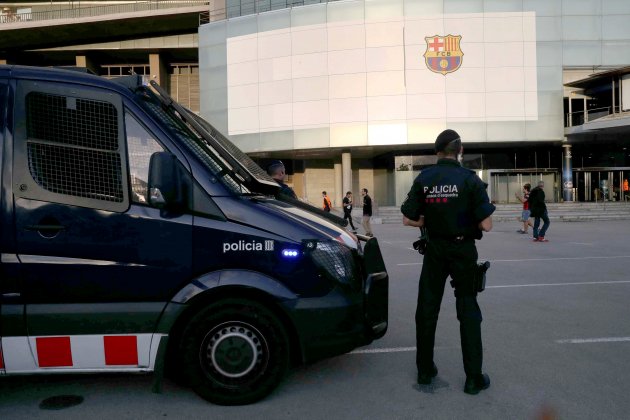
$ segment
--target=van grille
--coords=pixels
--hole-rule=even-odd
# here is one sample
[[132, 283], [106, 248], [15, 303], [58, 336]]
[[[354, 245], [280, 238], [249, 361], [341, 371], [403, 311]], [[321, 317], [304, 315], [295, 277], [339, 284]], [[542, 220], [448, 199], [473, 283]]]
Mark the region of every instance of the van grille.
[[97, 151], [29, 142], [28, 149], [29, 170], [35, 181], [43, 188], [51, 192], [115, 202], [123, 202], [123, 195], [121, 175], [121, 157], [116, 153]]
[[119, 147], [119, 128], [117, 108], [108, 102], [35, 92], [29, 92], [26, 97], [27, 120], [26, 118], [28, 163], [31, 176], [39, 186], [50, 192], [120, 203], [124, 201], [122, 165]]

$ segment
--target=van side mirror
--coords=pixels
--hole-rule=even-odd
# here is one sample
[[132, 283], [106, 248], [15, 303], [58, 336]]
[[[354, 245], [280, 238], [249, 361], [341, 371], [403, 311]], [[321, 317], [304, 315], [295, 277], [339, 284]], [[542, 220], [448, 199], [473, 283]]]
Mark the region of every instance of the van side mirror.
[[185, 172], [179, 163], [175, 155], [168, 152], [157, 152], [152, 154], [150, 159], [149, 170], [147, 194], [147, 202], [154, 207], [162, 209], [181, 210], [187, 206], [186, 193], [188, 189], [184, 174]]

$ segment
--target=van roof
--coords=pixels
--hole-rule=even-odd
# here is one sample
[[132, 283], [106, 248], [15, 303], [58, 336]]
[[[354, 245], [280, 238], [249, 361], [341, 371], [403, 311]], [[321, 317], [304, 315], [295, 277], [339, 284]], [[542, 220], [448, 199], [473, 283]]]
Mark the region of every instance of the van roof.
[[[131, 88], [130, 83], [119, 83], [115, 80], [111, 80], [92, 74], [88, 69], [79, 67], [42, 67], [15, 65], [0, 65], [0, 77], [11, 77], [21, 79], [32, 79], [61, 82], [76, 83], [118, 90], [119, 91], [126, 91], [122, 87], [126, 85]], [[141, 84], [141, 80], [140, 76], [136, 75], [130, 77], [137, 80], [137, 85]], [[126, 77], [122, 77], [119, 79], [126, 79]]]

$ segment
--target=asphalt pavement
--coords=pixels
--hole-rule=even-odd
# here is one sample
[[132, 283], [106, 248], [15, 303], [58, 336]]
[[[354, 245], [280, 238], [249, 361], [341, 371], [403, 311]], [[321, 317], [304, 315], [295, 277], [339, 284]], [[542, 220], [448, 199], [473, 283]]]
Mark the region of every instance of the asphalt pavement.
[[[552, 223], [547, 235], [549, 243], [534, 243], [529, 235], [517, 234], [518, 223], [498, 223], [478, 244], [480, 260], [491, 260], [486, 291], [479, 295], [479, 303], [483, 313], [484, 369], [491, 377], [491, 387], [474, 397], [463, 393], [464, 377], [453, 293], [447, 285], [436, 336], [435, 360], [440, 372], [431, 387], [416, 385], [414, 319], [419, 274], [423, 260], [410, 246], [417, 237], [418, 230], [400, 225], [374, 225], [373, 230], [379, 240], [390, 276], [390, 324], [386, 337], [353, 352], [293, 370], [277, 390], [264, 400], [248, 406], [223, 408], [206, 402], [187, 389], [165, 379], [161, 394], [152, 393], [153, 375], [97, 375], [0, 377], [0, 419], [196, 419], [200, 418], [259, 419], [620, 419], [630, 417], [630, 275], [630, 223], [624, 221]], [[47, 397], [76, 394], [84, 399], [77, 405], [57, 410], [39, 407]]]

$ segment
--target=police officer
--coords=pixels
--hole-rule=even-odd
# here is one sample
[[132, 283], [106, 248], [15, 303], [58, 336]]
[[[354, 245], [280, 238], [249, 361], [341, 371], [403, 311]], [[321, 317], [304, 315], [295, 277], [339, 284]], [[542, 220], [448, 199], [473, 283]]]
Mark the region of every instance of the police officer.
[[294, 199], [298, 199], [296, 195], [292, 188], [287, 185], [284, 181], [286, 175], [285, 171], [285, 167], [282, 161], [278, 160], [273, 160], [267, 167], [267, 172], [280, 186], [280, 193], [290, 197]]
[[401, 208], [404, 226], [426, 227], [428, 238], [420, 279], [416, 323], [418, 384], [429, 384], [438, 372], [434, 360], [434, 341], [439, 312], [447, 277], [451, 276], [455, 290], [457, 317], [460, 323], [460, 334], [464, 368], [466, 375], [464, 392], [475, 395], [490, 385], [489, 375], [482, 373], [482, 344], [480, 327], [482, 315], [476, 299], [477, 291], [474, 284], [478, 255], [474, 239], [481, 239], [481, 231], [490, 231], [492, 227], [491, 215], [496, 207], [489, 202], [485, 183], [472, 171], [461, 167], [458, 159], [463, 152], [460, 136], [453, 130], [448, 129], [439, 134], [435, 142], [435, 148], [438, 158], [437, 164], [426, 169], [416, 178], [407, 198]]

